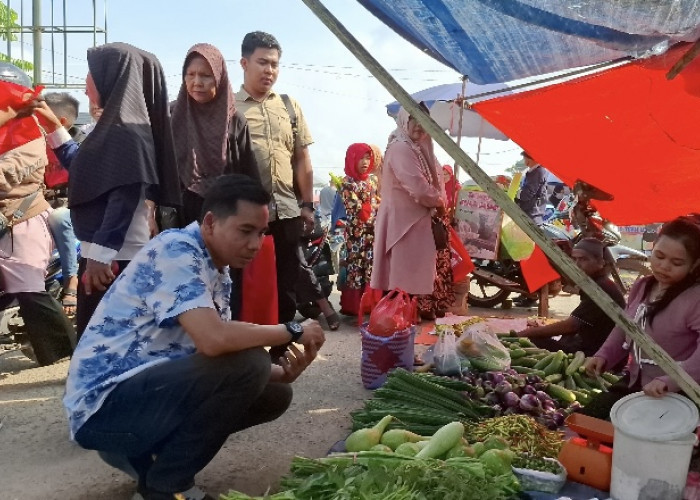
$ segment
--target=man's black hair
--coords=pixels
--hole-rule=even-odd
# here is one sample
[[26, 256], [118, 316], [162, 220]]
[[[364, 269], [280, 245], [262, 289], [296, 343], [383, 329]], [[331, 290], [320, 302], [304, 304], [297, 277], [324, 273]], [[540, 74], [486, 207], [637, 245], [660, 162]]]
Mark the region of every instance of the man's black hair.
[[44, 100], [57, 117], [65, 117], [67, 118], [72, 117], [73, 122], [78, 117], [79, 109], [79, 101], [69, 93], [63, 92], [52, 92], [44, 95]]
[[257, 48], [270, 49], [277, 49], [279, 53], [279, 57], [281, 58], [282, 52], [281, 46], [275, 37], [271, 34], [260, 31], [258, 31], [248, 33], [244, 36], [241, 47], [241, 51], [242, 57], [248, 59]]
[[215, 217], [220, 218], [225, 218], [236, 214], [238, 207], [238, 201], [241, 200], [260, 205], [268, 205], [272, 198], [259, 182], [247, 176], [239, 174], [223, 175], [217, 179], [216, 182], [205, 194], [201, 213], [198, 220], [201, 223], [206, 212], [212, 212]]

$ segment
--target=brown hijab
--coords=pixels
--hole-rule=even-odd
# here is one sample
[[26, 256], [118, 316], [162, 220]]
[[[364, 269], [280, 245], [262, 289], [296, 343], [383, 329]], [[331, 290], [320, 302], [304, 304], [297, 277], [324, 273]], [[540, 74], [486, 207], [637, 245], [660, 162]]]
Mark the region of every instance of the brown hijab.
[[[172, 107], [173, 132], [175, 140], [175, 148], [182, 186], [202, 196], [208, 187], [213, 183], [215, 178], [225, 173], [228, 157], [228, 138], [231, 119], [235, 113], [235, 98], [229, 80], [225, 61], [220, 51], [210, 44], [200, 43], [190, 48], [185, 59], [182, 71], [182, 84], [177, 98]], [[216, 94], [213, 100], [203, 104], [195, 102], [188, 94], [184, 79], [191, 60], [197, 56], [203, 57], [211, 67], [216, 83]]]

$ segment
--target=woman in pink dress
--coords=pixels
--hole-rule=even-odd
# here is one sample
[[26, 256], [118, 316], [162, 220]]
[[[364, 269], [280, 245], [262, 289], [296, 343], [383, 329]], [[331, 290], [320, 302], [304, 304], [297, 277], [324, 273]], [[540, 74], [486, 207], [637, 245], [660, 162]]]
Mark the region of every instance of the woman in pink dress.
[[371, 279], [372, 288], [383, 290], [399, 288], [413, 295], [432, 295], [434, 288], [437, 254], [431, 226], [433, 215], [444, 215], [446, 202], [440, 173], [441, 169], [433, 152], [432, 140], [419, 124], [402, 107], [397, 117], [397, 129], [391, 134], [384, 161], [381, 183], [382, 202], [379, 208], [375, 225], [374, 264]]

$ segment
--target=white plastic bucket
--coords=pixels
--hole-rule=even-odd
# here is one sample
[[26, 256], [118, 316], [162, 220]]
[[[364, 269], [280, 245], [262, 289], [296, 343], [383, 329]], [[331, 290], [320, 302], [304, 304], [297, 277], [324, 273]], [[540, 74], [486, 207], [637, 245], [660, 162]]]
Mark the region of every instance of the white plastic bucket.
[[610, 495], [615, 500], [681, 500], [687, 477], [693, 446], [697, 440], [694, 432], [698, 424], [698, 409], [689, 399], [676, 394], [670, 394], [662, 398], [650, 398], [640, 392], [624, 397], [613, 406], [610, 416], [615, 429], [611, 486]]

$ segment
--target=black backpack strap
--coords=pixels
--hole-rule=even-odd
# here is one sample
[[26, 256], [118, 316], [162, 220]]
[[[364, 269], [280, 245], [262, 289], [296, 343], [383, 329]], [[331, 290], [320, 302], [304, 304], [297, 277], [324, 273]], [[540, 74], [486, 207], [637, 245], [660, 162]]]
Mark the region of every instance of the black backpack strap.
[[294, 146], [295, 151], [299, 148], [298, 141], [298, 137], [297, 118], [296, 114], [289, 97], [287, 94], [279, 94], [285, 105], [287, 112], [289, 116], [292, 129]]

